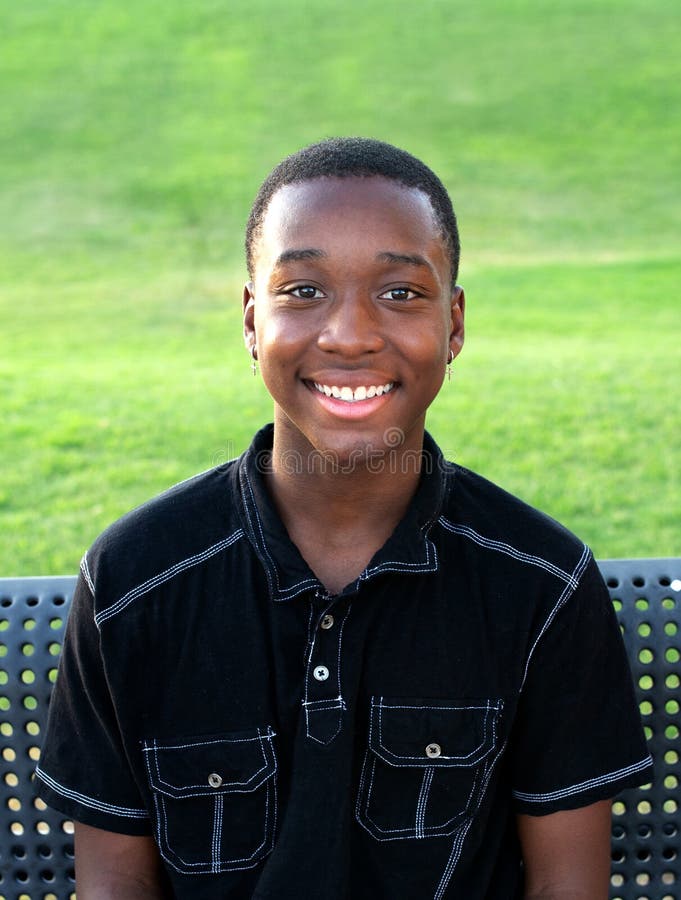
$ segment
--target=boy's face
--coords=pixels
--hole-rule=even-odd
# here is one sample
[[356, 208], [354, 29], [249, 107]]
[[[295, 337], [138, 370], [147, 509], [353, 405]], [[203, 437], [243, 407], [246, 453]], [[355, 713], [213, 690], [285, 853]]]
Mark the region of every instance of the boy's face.
[[463, 291], [452, 288], [449, 255], [426, 194], [385, 178], [321, 178], [280, 188], [270, 202], [255, 251], [254, 280], [244, 290], [244, 326], [247, 347], [255, 344], [263, 379], [275, 403], [275, 433], [279, 448], [305, 453], [313, 449], [334, 455], [341, 465], [361, 465], [364, 460], [397, 445], [420, 451], [426, 411], [441, 386], [450, 348], [456, 356], [463, 343]]

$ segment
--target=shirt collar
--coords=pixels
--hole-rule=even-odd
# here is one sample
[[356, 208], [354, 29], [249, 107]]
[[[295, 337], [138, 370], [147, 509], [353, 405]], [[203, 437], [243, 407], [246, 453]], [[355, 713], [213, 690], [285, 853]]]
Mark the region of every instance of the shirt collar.
[[[264, 473], [268, 465], [272, 446], [273, 426], [268, 424], [256, 434], [250, 447], [237, 462], [242, 518], [246, 532], [265, 570], [272, 599], [276, 601], [288, 600], [308, 590], [325, 590], [289, 537], [266, 487]], [[404, 516], [389, 539], [376, 553], [358, 579], [344, 589], [343, 594], [355, 592], [361, 583], [385, 572], [423, 574], [438, 571], [438, 559], [435, 546], [428, 536], [432, 525], [439, 515], [445, 490], [445, 473], [447, 464], [433, 439], [426, 432], [423, 445], [419, 486]]]

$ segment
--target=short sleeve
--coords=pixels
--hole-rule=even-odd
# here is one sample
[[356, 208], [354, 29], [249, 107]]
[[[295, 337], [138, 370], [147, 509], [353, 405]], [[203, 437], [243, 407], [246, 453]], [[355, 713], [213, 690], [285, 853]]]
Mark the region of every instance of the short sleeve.
[[540, 631], [529, 663], [509, 746], [514, 804], [517, 812], [538, 815], [585, 806], [596, 801], [613, 797], [622, 789], [649, 782], [652, 777], [652, 762], [644, 736], [625, 649], [612, 604], [595, 561], [591, 557], [577, 587], [563, 604], [552, 609]]
[[100, 653], [99, 633], [94, 622], [93, 597], [82, 574], [77, 585], [69, 615], [56, 684], [50, 703], [47, 728], [39, 765], [36, 769], [36, 790], [45, 802], [77, 821], [110, 831], [134, 835], [148, 834], [151, 830], [147, 810], [144, 806], [125, 752]]

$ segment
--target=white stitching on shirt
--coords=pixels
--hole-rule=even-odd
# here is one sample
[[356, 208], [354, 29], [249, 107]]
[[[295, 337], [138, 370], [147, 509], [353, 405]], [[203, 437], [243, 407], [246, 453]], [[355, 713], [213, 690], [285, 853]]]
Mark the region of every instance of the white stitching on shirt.
[[[395, 840], [407, 840], [420, 837], [435, 837], [446, 836], [454, 832], [449, 830], [454, 820], [460, 819], [468, 815], [468, 810], [478, 782], [478, 772], [474, 774], [472, 786], [467, 799], [461, 810], [443, 823], [430, 825], [426, 828], [424, 823], [422, 835], [416, 834], [415, 826], [388, 828], [378, 825], [369, 813], [369, 807], [373, 790], [374, 776], [378, 765], [375, 753], [367, 767], [370, 771], [363, 813], [365, 819], [372, 824], [376, 832], [389, 837], [382, 837], [371, 831], [358, 815], [362, 808], [358, 806], [357, 817], [360, 825], [371, 834], [375, 840], [383, 842]], [[424, 770], [431, 770], [435, 773], [435, 766], [424, 764]], [[359, 794], [361, 797], [362, 787], [366, 779], [362, 777]], [[370, 755], [368, 750], [366, 756]]]
[[620, 779], [643, 770], [653, 763], [652, 757], [648, 755], [647, 757], [636, 763], [618, 770], [586, 780], [580, 783], [546, 793], [533, 793], [517, 791], [513, 791], [512, 795], [515, 799], [540, 803], [549, 802], [593, 789]]
[[[466, 766], [469, 770], [474, 768], [472, 781], [468, 796], [461, 809], [450, 819], [442, 823], [425, 826], [425, 816], [432, 783], [437, 769], [451, 767], [429, 763], [424, 756], [417, 758], [424, 769], [424, 779], [421, 784], [416, 810], [415, 826], [394, 828], [386, 828], [377, 824], [369, 813], [375, 775], [377, 771], [379, 756], [374, 748], [374, 713], [369, 716], [368, 744], [363, 761], [355, 809], [355, 819], [375, 840], [384, 841], [443, 836], [458, 834], [454, 848], [457, 852], [451, 858], [451, 870], [442, 884], [446, 886], [457, 860], [467, 829], [461, 834], [459, 825], [452, 827], [452, 822], [472, 815], [470, 811], [475, 797], [479, 794], [478, 807], [487, 788], [493, 769], [503, 750], [499, 749], [492, 760]], [[405, 706], [384, 704], [383, 697], [372, 698], [372, 709], [390, 708], [425, 709], [484, 709], [486, 721], [492, 711], [496, 713], [503, 707], [503, 701], [489, 702], [484, 706], [462, 706], [444, 707], [424, 705]], [[497, 715], [492, 715], [492, 735], [490, 751], [494, 749], [496, 742]], [[425, 777], [427, 771], [433, 772], [426, 782]], [[408, 764], [394, 768], [405, 768]]]
[[[155, 800], [158, 800], [157, 809], [157, 830], [159, 851], [164, 859], [178, 871], [182, 871], [172, 859], [166, 854], [172, 854], [184, 867], [193, 867], [195, 872], [187, 872], [188, 875], [197, 872], [209, 873], [214, 871], [214, 861], [206, 862], [201, 861], [191, 862], [184, 860], [170, 845], [168, 837], [168, 818], [163, 795], [155, 795]], [[217, 860], [218, 871], [237, 871], [254, 867], [262, 857], [261, 850], [267, 844], [270, 809], [270, 798], [273, 789], [267, 781], [266, 788], [264, 834], [263, 840], [250, 856], [236, 859]], [[232, 863], [246, 863], [246, 865], [238, 867]], [[276, 821], [276, 796], [275, 798], [275, 823]], [[161, 826], [163, 831], [161, 835]]]
[[441, 900], [448, 885], [454, 870], [459, 860], [462, 847], [468, 832], [472, 824], [472, 819], [463, 823], [455, 837], [453, 844], [451, 853], [439, 884], [434, 895], [433, 900]]
[[[203, 793], [203, 798], [213, 800], [213, 822], [211, 838], [210, 861], [189, 862], [181, 857], [170, 845], [168, 834], [168, 818], [166, 806], [166, 797], [155, 790], [153, 796], [156, 813], [154, 824], [159, 848], [162, 857], [177, 871], [184, 871], [188, 874], [201, 873], [218, 873], [224, 871], [238, 871], [253, 868], [273, 846], [277, 817], [277, 781], [276, 777], [277, 761], [269, 740], [275, 733], [268, 727], [266, 734], [261, 734], [258, 727], [258, 738], [248, 739], [235, 739], [234, 743], [249, 740], [260, 740], [263, 751], [262, 741], [268, 741], [267, 747], [272, 755], [273, 773], [264, 783], [265, 795], [265, 808], [263, 832], [263, 840], [250, 856], [237, 859], [221, 859], [222, 830], [224, 819], [224, 794], [209, 798]], [[180, 749], [197, 745], [219, 743], [219, 741], [208, 741], [185, 745], [171, 745]], [[150, 782], [153, 786], [148, 755], [145, 759]], [[153, 752], [154, 748], [153, 744], [147, 744], [144, 749]], [[173, 798], [173, 802], [182, 802], [183, 798]], [[270, 815], [273, 821], [270, 827]], [[241, 867], [235, 863], [244, 863]]]
[[493, 709], [498, 711], [501, 706], [500, 702], [493, 704], [489, 701], [483, 705], [458, 705], [454, 706], [426, 705], [404, 705], [392, 704], [383, 702], [384, 697], [379, 697], [379, 703], [375, 704], [372, 698], [372, 705], [379, 706], [384, 709], [412, 709], [421, 710], [425, 709], [444, 710], [460, 710], [475, 709], [488, 710]]
[[346, 613], [339, 627], [338, 648], [337, 671], [338, 694], [342, 697], [341, 674], [341, 657], [343, 633], [344, 627], [352, 608], [352, 602], [350, 602]]
[[221, 830], [224, 802], [224, 798], [221, 794], [214, 798], [214, 816], [212, 846], [212, 867], [213, 873], [219, 872], [219, 862], [221, 842]]
[[339, 708], [346, 709], [346, 705], [344, 699], [340, 697], [330, 699], [314, 701], [303, 701], [302, 705], [312, 711], [319, 709], [328, 709]]
[[415, 827], [415, 838], [424, 838], [425, 815], [428, 797], [435, 771], [434, 767], [428, 766], [424, 773], [417, 803]]
[[[310, 671], [316, 638], [318, 632], [317, 628], [310, 629], [311, 619], [308, 624], [308, 643], [309, 651], [307, 657], [305, 680], [304, 698], [302, 702], [305, 714], [306, 736], [312, 740], [325, 745], [332, 741], [341, 729], [342, 721], [341, 713], [347, 709], [342, 696], [341, 681], [341, 656], [343, 629], [352, 609], [352, 603], [349, 603], [347, 610], [339, 626], [338, 636], [337, 667], [336, 675], [337, 679], [338, 697], [312, 701], [308, 700], [309, 692], [308, 688], [310, 676]], [[311, 712], [338, 709], [336, 730], [322, 741], [311, 732]], [[318, 623], [334, 605], [335, 599], [323, 609], [318, 617]], [[311, 610], [313, 609], [311, 600]]]
[[453, 523], [441, 516], [438, 521], [443, 527], [451, 532], [467, 537], [481, 546], [504, 553], [522, 562], [537, 566], [576, 587], [578, 582], [573, 582], [573, 577], [549, 561], [538, 556], [521, 551], [509, 544], [485, 537], [477, 532], [469, 526]]
[[[260, 515], [255, 500], [254, 494], [248, 473], [244, 470], [242, 480], [246, 483], [250, 497], [263, 551], [269, 562], [277, 586], [273, 586], [269, 568], [265, 566], [266, 574], [272, 595], [278, 594], [274, 599], [280, 601], [289, 599], [307, 587], [318, 584], [318, 579], [304, 579], [284, 590], [280, 586], [278, 570], [269, 553], [265, 539]], [[392, 561], [385, 561], [371, 569], [367, 568], [359, 575], [359, 580], [365, 580], [380, 572], [392, 571], [397, 572], [410, 571], [425, 573], [438, 570], [438, 558], [436, 546], [424, 535], [424, 541], [426, 548], [426, 562], [411, 563], [398, 560]], [[248, 503], [245, 503], [245, 510], [249, 521], [253, 526], [253, 519]], [[431, 521], [422, 528], [422, 532], [429, 531], [432, 526]]]
[[[245, 470], [242, 474], [248, 489], [262, 546], [262, 550], [270, 564], [276, 584], [276, 588], [272, 583], [271, 574], [266, 565], [266, 574], [272, 595], [279, 594], [278, 600], [288, 599], [301, 591], [304, 587], [318, 585], [318, 580], [314, 578], [307, 578], [302, 580], [285, 590], [281, 588], [279, 580], [278, 569], [269, 552], [262, 527], [262, 523], [248, 474]], [[253, 519], [248, 504], [245, 504], [245, 510], [249, 521], [253, 526]]]
[[[364, 580], [378, 572], [387, 571], [394, 571], [398, 572], [408, 570], [419, 572], [437, 571], [437, 554], [435, 546], [428, 538], [424, 538], [426, 549], [426, 560], [421, 562], [407, 562], [399, 560], [385, 561], [374, 567], [365, 569], [363, 573]], [[434, 559], [431, 563], [431, 551]]]
[[154, 588], [170, 580], [176, 575], [195, 565], [201, 563], [225, 549], [246, 535], [241, 528], [233, 534], [200, 552], [177, 563], [127, 592], [124, 596], [107, 608], [95, 615], [95, 622], [98, 628], [107, 620], [120, 612], [137, 599]]
[[36, 767], [35, 773], [45, 784], [57, 793], [66, 798], [79, 802], [83, 805], [100, 811], [127, 818], [148, 818], [148, 811], [144, 809], [133, 808], [114, 805], [88, 796], [64, 786], [43, 771], [40, 767]]
[[[260, 521], [257, 515], [257, 508], [254, 497], [253, 492], [247, 472], [244, 471], [240, 473], [240, 481], [242, 485], [242, 491], [244, 482], [249, 492], [251, 501], [256, 510], [257, 523], [264, 552], [268, 560], [273, 564], [266, 545]], [[266, 564], [264, 567], [271, 595], [275, 593], [270, 569]], [[251, 528], [253, 524], [248, 504], [244, 496], [244, 508]]]
[[268, 725], [267, 731], [263, 734], [258, 733], [258, 735], [247, 738], [218, 738], [207, 741], [193, 741], [182, 744], [162, 744], [155, 741], [143, 743], [143, 752], [147, 752], [152, 751], [156, 748], [163, 750], [184, 749], [189, 749], [198, 746], [206, 746], [214, 744], [229, 743], [239, 743], [253, 741], [260, 741], [271, 738], [277, 735]]
[[531, 660], [535, 650], [539, 642], [553, 621], [558, 612], [571, 596], [579, 585], [579, 581], [591, 556], [591, 553], [588, 547], [584, 544], [582, 554], [572, 574], [571, 579], [566, 585], [536, 638], [528, 654], [526, 662], [525, 669], [520, 687], [520, 692], [522, 692], [528, 673]]
[[313, 638], [312, 637], [312, 628], [314, 609], [314, 604], [311, 596], [309, 600], [310, 611], [308, 619], [307, 636], [307, 641], [305, 650], [304, 655], [304, 662], [308, 657], [309, 649], [311, 646]]
[[[155, 744], [150, 747], [144, 746], [144, 752], [152, 751], [154, 767], [156, 774], [156, 779], [152, 779], [149, 765], [148, 770], [151, 787], [161, 790], [159, 786], [163, 785], [172, 790], [174, 798], [200, 796], [214, 792], [204, 784], [189, 784], [185, 786], [179, 786], [164, 780], [161, 776], [158, 757], [158, 749], [171, 749], [169, 748], [158, 748]], [[263, 765], [257, 770], [244, 782], [233, 781], [223, 782], [220, 793], [243, 792], [250, 792], [258, 787], [259, 783], [253, 788], [248, 787], [261, 773], [270, 767], [272, 770], [267, 777], [271, 777], [273, 773], [272, 762], [267, 758], [263, 741], [268, 739], [264, 736], [257, 738], [263, 759]], [[188, 745], [187, 749], [196, 746], [202, 746], [201, 741], [194, 745]], [[206, 742], [206, 744], [219, 743], [228, 742], [213, 742]], [[243, 741], [250, 740], [257, 739], [243, 739]], [[236, 743], [242, 741], [232, 741]]]
[[94, 600], [95, 590], [93, 581], [90, 574], [89, 567], [86, 554], [84, 554], [81, 560], [80, 567], [81, 571], [90, 591], [90, 592]]
[[[457, 834], [454, 840], [451, 853], [434, 897], [434, 900], [441, 900], [448, 886], [460, 857], [463, 844], [474, 819], [472, 816], [462, 827], [461, 831]], [[493, 758], [489, 760], [483, 774], [484, 782], [479, 796], [478, 809], [482, 803], [497, 763], [505, 750], [508, 741], [504, 741]]]
[[[476, 709], [485, 710], [485, 716], [483, 722], [483, 735], [479, 745], [465, 755], [457, 755], [453, 756], [443, 755], [438, 759], [442, 760], [436, 765], [448, 767], [444, 760], [453, 760], [448, 766], [470, 765], [464, 761], [476, 755], [486, 744], [490, 743], [488, 752], [493, 748], [496, 737], [496, 715], [492, 717], [492, 727], [491, 744], [488, 740], [488, 723], [490, 711], [498, 712], [500, 708], [500, 703], [493, 704], [489, 702], [484, 706], [471, 705], [451, 706], [444, 707], [424, 705], [418, 706], [403, 706], [384, 704], [381, 696], [377, 704], [372, 697], [372, 709], [378, 707], [378, 743], [381, 749], [392, 758], [402, 760], [413, 760], [421, 764], [425, 758], [421, 755], [417, 756], [407, 756], [403, 754], [394, 754], [384, 743], [382, 727], [382, 709], [410, 709], [459, 710]], [[404, 767], [410, 764], [404, 763], [390, 763], [398, 767]], [[378, 755], [385, 759], [377, 750], [373, 748]]]

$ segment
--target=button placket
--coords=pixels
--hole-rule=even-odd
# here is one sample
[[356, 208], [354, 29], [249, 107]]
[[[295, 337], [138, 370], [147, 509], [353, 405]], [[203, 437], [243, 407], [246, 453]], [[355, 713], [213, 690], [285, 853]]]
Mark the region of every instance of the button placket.
[[311, 739], [324, 744], [330, 743], [341, 728], [343, 710], [345, 709], [340, 683], [340, 657], [343, 626], [350, 611], [350, 605], [341, 620], [338, 610], [333, 615], [329, 610], [333, 607], [329, 596], [325, 596], [328, 605], [317, 617], [314, 629], [312, 629], [306, 676], [305, 696], [303, 702], [306, 719], [307, 736]]

